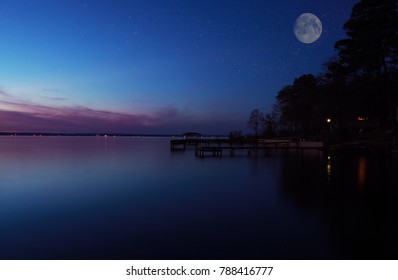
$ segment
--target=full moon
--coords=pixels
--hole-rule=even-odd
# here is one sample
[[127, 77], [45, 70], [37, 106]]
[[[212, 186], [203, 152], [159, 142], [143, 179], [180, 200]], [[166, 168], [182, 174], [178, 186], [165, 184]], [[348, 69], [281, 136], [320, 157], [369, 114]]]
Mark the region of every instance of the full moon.
[[294, 26], [294, 33], [298, 40], [303, 43], [309, 44], [314, 42], [320, 38], [322, 31], [322, 24], [318, 17], [313, 14], [309, 13], [302, 13], [296, 20]]

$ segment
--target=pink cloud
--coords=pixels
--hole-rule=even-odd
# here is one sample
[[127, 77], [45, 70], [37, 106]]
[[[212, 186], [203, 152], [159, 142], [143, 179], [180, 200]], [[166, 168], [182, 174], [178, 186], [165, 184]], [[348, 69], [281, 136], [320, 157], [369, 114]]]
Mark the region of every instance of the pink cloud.
[[0, 87], [0, 96], [4, 97], [8, 97], [11, 96], [2, 90], [1, 89]]
[[0, 101], [0, 130], [4, 131], [27, 132], [67, 132], [118, 133], [139, 133], [151, 127], [159, 126], [166, 121], [178, 115], [178, 111], [173, 107], [162, 108], [157, 112], [150, 114], [132, 114], [115, 112], [104, 110], [98, 110], [81, 106], [71, 107], [59, 107], [11, 101]]
[[[58, 101], [50, 105], [37, 103], [27, 100], [22, 100], [0, 89], [0, 131], [17, 132], [86, 133], [148, 133], [179, 134], [188, 131], [195, 131], [212, 134], [228, 133], [229, 131], [239, 129], [239, 116], [232, 114], [225, 115], [219, 112], [218, 107], [214, 108], [214, 113], [208, 112], [208, 106], [205, 106], [203, 112], [197, 112], [188, 108], [181, 111], [173, 106], [160, 107], [150, 113], [133, 113], [119, 112], [108, 110], [104, 110], [81, 106], [66, 105], [70, 100], [62, 98], [56, 98], [51, 101]], [[243, 123], [242, 127], [245, 127], [245, 123]]]

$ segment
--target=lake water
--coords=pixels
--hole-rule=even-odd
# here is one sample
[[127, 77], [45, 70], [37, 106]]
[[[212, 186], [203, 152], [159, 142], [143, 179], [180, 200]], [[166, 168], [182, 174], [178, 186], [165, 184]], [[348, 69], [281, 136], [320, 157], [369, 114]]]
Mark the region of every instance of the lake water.
[[329, 155], [318, 152], [284, 155], [277, 154], [255, 157], [195, 158], [193, 151], [170, 152], [169, 138], [57, 137], [0, 137], [0, 259], [398, 259], [398, 160], [393, 157], [370, 158], [357, 156]]

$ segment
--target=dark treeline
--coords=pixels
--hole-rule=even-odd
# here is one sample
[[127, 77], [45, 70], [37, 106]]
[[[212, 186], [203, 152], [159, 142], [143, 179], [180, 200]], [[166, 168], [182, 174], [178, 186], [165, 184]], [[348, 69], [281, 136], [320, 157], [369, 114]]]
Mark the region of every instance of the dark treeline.
[[263, 134], [267, 137], [284, 136], [291, 136], [321, 139], [331, 141], [341, 141], [361, 137], [365, 138], [388, 137], [392, 139], [396, 132], [398, 96], [398, 0], [362, 0], [353, 7], [351, 17], [344, 25], [347, 37], [335, 43], [336, 56], [325, 63], [323, 72], [317, 75], [307, 74], [295, 79], [292, 84], [284, 86], [277, 94], [276, 101], [271, 113], [264, 115], [257, 110], [252, 111], [248, 124], [253, 130], [256, 135]]

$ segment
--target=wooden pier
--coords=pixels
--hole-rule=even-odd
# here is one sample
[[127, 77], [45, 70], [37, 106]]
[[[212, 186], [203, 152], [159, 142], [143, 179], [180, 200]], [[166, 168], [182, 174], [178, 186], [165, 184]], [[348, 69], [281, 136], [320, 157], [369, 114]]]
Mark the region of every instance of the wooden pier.
[[282, 154], [293, 150], [301, 153], [305, 150], [323, 150], [323, 143], [319, 142], [304, 142], [288, 140], [259, 140], [237, 141], [226, 139], [181, 139], [177, 140], [171, 140], [170, 147], [172, 151], [183, 151], [189, 147], [195, 148], [195, 156], [200, 158], [209, 157], [218, 157], [220, 158], [226, 155], [233, 157], [242, 155], [252, 157], [250, 156], [269, 155], [273, 151], [280, 151]]
[[197, 147], [195, 150], [195, 156], [203, 158], [210, 155], [210, 156], [215, 157], [222, 157], [222, 153], [223, 149], [220, 147]]
[[185, 151], [187, 143], [185, 140], [171, 140], [170, 143], [170, 147], [171, 151]]
[[245, 146], [249, 145], [253, 146], [257, 145], [257, 141], [251, 139], [249, 140], [232, 140], [225, 138], [188, 138], [184, 139], [172, 139], [170, 142], [170, 151], [183, 151], [189, 148], [195, 149], [198, 147], [211, 147], [230, 146], [234, 145]]

